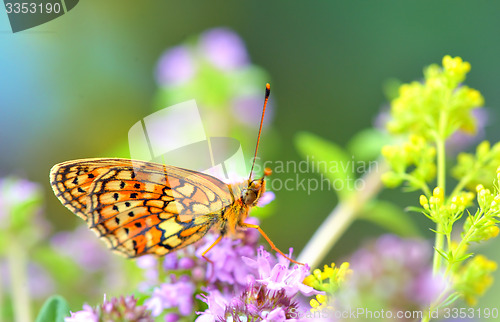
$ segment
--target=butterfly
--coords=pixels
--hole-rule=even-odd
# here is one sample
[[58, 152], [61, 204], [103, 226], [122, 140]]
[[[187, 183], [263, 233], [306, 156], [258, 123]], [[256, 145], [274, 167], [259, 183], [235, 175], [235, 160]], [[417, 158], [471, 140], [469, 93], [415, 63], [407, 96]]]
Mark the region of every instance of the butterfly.
[[[89, 228], [105, 241], [109, 248], [130, 258], [150, 254], [161, 256], [175, 251], [192, 244], [204, 237], [211, 228], [220, 234], [213, 244], [201, 254], [204, 258], [210, 261], [205, 255], [224, 237], [234, 233], [239, 228], [256, 228], [268, 242], [272, 248], [293, 263], [300, 264], [281, 252], [258, 225], [244, 223], [250, 209], [256, 205], [264, 192], [266, 183], [265, 178], [271, 174], [270, 169], [265, 169], [263, 177], [252, 180], [253, 164], [248, 180], [234, 184], [228, 184], [213, 176], [204, 173], [173, 166], [144, 161], [114, 158], [95, 158], [69, 161], [57, 164], [50, 170], [50, 180], [53, 191], [62, 204], [75, 214], [85, 220]], [[265, 111], [270, 92], [270, 85], [266, 83], [266, 94], [255, 154], [257, 154]]]

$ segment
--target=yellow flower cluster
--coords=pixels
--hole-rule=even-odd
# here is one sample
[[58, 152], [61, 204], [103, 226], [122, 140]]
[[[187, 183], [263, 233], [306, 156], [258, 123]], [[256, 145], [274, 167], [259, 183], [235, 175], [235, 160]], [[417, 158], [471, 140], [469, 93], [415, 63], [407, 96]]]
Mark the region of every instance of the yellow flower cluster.
[[467, 179], [465, 186], [470, 190], [474, 190], [478, 184], [482, 184], [486, 188], [493, 190], [495, 187], [492, 180], [496, 175], [498, 178], [498, 166], [500, 163], [500, 141], [492, 145], [487, 141], [483, 141], [477, 146], [475, 154], [462, 152], [457, 156], [457, 165], [452, 169], [452, 176], [459, 180]]
[[462, 269], [460, 273], [456, 275], [459, 280], [457, 284], [458, 288], [463, 294], [466, 301], [469, 305], [475, 305], [477, 302], [477, 298], [483, 295], [493, 282], [493, 276], [490, 274], [497, 269], [497, 265], [495, 262], [488, 259], [482, 255], [477, 255], [470, 260]]
[[434, 188], [433, 192], [429, 199], [424, 195], [421, 195], [419, 199], [420, 204], [426, 211], [444, 210], [444, 206], [443, 206], [445, 199], [444, 194], [444, 190], [439, 187], [435, 187], [437, 188]]
[[[437, 186], [433, 191], [433, 195], [428, 199], [425, 195], [421, 195], [419, 201], [420, 205], [427, 211], [438, 209], [441, 210], [445, 210], [443, 205], [445, 200], [444, 193], [442, 189]], [[449, 209], [453, 212], [463, 212], [465, 209], [473, 204], [474, 194], [470, 192], [460, 192], [460, 193], [452, 197], [449, 203]]]
[[338, 267], [337, 268], [333, 262], [330, 266], [325, 265], [323, 270], [315, 269], [312, 274], [308, 276], [304, 279], [303, 283], [316, 289], [317, 290], [327, 293], [318, 295], [310, 301], [311, 308], [311, 312], [321, 311], [326, 309], [333, 310], [333, 308], [330, 304], [331, 297], [353, 272], [349, 267], [349, 263], [345, 262]]
[[415, 167], [411, 174], [416, 178], [424, 182], [434, 179], [436, 172], [435, 160], [436, 152], [435, 146], [429, 145], [424, 136], [410, 135], [409, 140], [400, 146], [383, 146], [381, 153], [389, 163], [393, 171], [384, 174], [382, 178], [385, 184], [391, 187], [394, 187], [400, 184], [402, 180], [402, 174], [404, 174], [407, 168], [413, 166]]
[[464, 232], [470, 231], [473, 225], [475, 226], [473, 232], [468, 239], [471, 241], [483, 241], [498, 236], [500, 229], [497, 225], [498, 220], [493, 217], [498, 214], [500, 205], [500, 195], [494, 196], [489, 189], [485, 189], [483, 185], [479, 184], [476, 188], [477, 196], [477, 200], [481, 209], [484, 214], [480, 217], [476, 216], [470, 216], [465, 220], [464, 227]]
[[471, 67], [470, 62], [464, 62], [461, 57], [456, 57], [452, 58], [451, 56], [447, 55], [443, 57], [442, 63], [445, 73], [449, 75], [450, 77], [455, 78], [460, 82], [464, 80], [466, 74], [470, 71]]
[[333, 262], [330, 266], [325, 265], [323, 271], [319, 269], [315, 269], [312, 274], [308, 276], [304, 279], [303, 283], [312, 287], [318, 290], [327, 292], [332, 293], [337, 290], [339, 285], [345, 281], [348, 276], [353, 272], [349, 267], [349, 262], [344, 262], [337, 268]]
[[491, 190], [486, 188], [481, 184], [480, 184], [476, 186], [477, 197], [478, 203], [481, 209], [485, 212], [491, 211], [495, 214], [498, 214], [500, 203], [500, 195], [495, 195], [490, 191]]
[[475, 195], [471, 192], [460, 192], [459, 194], [452, 197], [450, 203], [450, 209], [453, 211], [463, 212], [465, 209], [473, 204], [474, 196]]
[[330, 300], [329, 296], [318, 294], [315, 299], [310, 299], [311, 311], [313, 313], [323, 311], [333, 311], [334, 307], [330, 305]]
[[[424, 70], [425, 83], [415, 82], [401, 85], [399, 89], [399, 96], [392, 101], [391, 108], [392, 119], [387, 126], [392, 133], [412, 133], [422, 136], [431, 141], [439, 137], [445, 139], [458, 129], [468, 132], [475, 132], [475, 120], [470, 111], [485, 104], [483, 98], [479, 92], [461, 84], [464, 80], [471, 67], [469, 63], [464, 61], [459, 57], [445, 56], [442, 61], [443, 66], [431, 65]], [[444, 116], [446, 123], [439, 122]]]

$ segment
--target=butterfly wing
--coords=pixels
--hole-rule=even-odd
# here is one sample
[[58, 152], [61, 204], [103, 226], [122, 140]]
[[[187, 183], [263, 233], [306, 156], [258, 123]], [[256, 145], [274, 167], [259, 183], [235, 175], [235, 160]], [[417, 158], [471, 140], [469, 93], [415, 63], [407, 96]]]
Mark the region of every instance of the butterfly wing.
[[118, 165], [116, 159], [84, 159], [65, 162], [55, 165], [50, 171], [50, 180], [52, 188], [56, 196], [61, 202], [66, 207], [71, 211], [83, 219], [87, 221], [87, 197], [92, 184], [97, 177], [109, 171], [109, 167]]
[[[231, 193], [225, 183], [211, 176], [199, 172], [155, 163], [124, 159], [88, 159], [67, 162], [55, 166], [51, 172], [52, 184], [54, 191], [63, 204], [75, 213], [86, 220], [90, 228], [106, 241], [109, 247], [129, 257], [135, 257], [147, 254], [163, 255], [191, 244], [203, 237], [213, 224], [219, 220], [222, 210], [233, 202]], [[95, 176], [89, 180], [89, 173]]]

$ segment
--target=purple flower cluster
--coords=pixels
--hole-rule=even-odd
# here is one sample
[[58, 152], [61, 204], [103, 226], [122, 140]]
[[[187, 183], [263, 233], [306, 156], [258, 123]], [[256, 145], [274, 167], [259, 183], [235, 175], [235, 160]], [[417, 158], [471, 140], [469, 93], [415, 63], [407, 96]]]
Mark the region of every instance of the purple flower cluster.
[[235, 321], [298, 321], [293, 318], [299, 316], [299, 304], [291, 298], [286, 296], [284, 291], [271, 291], [264, 285], [257, 286], [255, 285], [249, 285], [247, 290], [240, 295], [233, 298], [228, 301], [219, 291], [215, 290], [208, 296], [202, 295], [202, 300], [209, 305], [209, 309], [197, 318], [196, 322], [205, 322], [226, 321], [230, 320]]
[[243, 67], [249, 63], [249, 58], [243, 41], [237, 34], [230, 30], [225, 28], [216, 28], [207, 31], [202, 34], [200, 38], [200, 49], [204, 54], [207, 60], [222, 70], [227, 70], [225, 71], [234, 70]]
[[[259, 233], [254, 229], [249, 229], [241, 233], [240, 239], [224, 238], [210, 251], [205, 255], [213, 264], [207, 265], [206, 278], [210, 284], [227, 284], [232, 286], [236, 291], [242, 287], [246, 286], [248, 276], [254, 274], [254, 269], [248, 266], [242, 265], [242, 257], [255, 257]], [[196, 256], [200, 259], [202, 253], [212, 245], [217, 236], [213, 234], [206, 237], [197, 249]], [[248, 218], [247, 222], [253, 224], [259, 224], [256, 218]]]
[[156, 76], [157, 82], [161, 85], [171, 86], [183, 84], [193, 79], [196, 75], [204, 61], [219, 69], [222, 72], [232, 71], [248, 65], [249, 59], [244, 43], [238, 35], [230, 29], [224, 28], [214, 28], [203, 33], [200, 37], [197, 46], [193, 47], [182, 45], [171, 48], [164, 52], [158, 63]]
[[[29, 261], [27, 267], [27, 278], [28, 282], [27, 286], [31, 297], [38, 299], [42, 299], [47, 297], [54, 292], [55, 288], [54, 281], [50, 275], [44, 267], [33, 261]], [[0, 257], [0, 282], [7, 292], [11, 291], [11, 272], [9, 271], [7, 261]]]
[[[204, 31], [194, 42], [191, 38], [187, 43], [167, 49], [162, 55], [158, 61], [156, 69], [156, 81], [164, 90], [177, 98], [183, 87], [187, 85], [191, 97], [195, 96], [198, 104], [208, 108], [220, 109], [225, 106], [229, 107], [235, 119], [241, 123], [253, 126], [259, 122], [261, 113], [263, 86], [267, 80], [265, 72], [258, 67], [250, 63], [250, 59], [244, 42], [237, 33], [227, 28], [221, 27]], [[272, 119], [272, 101], [268, 103], [266, 123]], [[164, 102], [169, 104], [174, 102], [168, 101]]]
[[431, 257], [431, 247], [424, 241], [409, 239], [402, 239], [393, 235], [384, 235], [355, 253], [349, 261], [354, 272], [338, 296], [335, 307], [364, 307], [369, 308], [382, 307], [394, 310], [407, 310], [427, 308], [440, 294], [446, 290], [447, 282], [440, 276], [433, 276], [430, 263]]
[[169, 283], [164, 283], [154, 289], [152, 296], [145, 302], [145, 306], [152, 311], [152, 316], [159, 316], [165, 309], [177, 308], [181, 316], [188, 316], [193, 313], [194, 301], [195, 286], [187, 275], [184, 275], [177, 279], [175, 275], [171, 275]]
[[12, 219], [10, 217], [15, 208], [27, 203], [38, 198], [40, 194], [40, 187], [35, 183], [24, 179], [6, 178], [0, 178], [0, 229], [5, 229], [9, 227]]
[[[42, 202], [40, 186], [38, 184], [25, 179], [10, 177], [0, 178], [0, 243], [5, 242], [26, 248], [34, 248], [44, 237], [48, 235], [52, 227], [45, 219], [42, 215], [40, 206]], [[26, 264], [26, 273], [27, 285], [30, 295], [34, 298], [43, 298], [49, 295], [55, 288], [53, 279], [44, 267], [36, 262], [29, 259]], [[8, 257], [0, 257], [0, 285], [4, 286], [7, 292], [11, 291], [11, 280], [13, 272], [9, 270]], [[20, 256], [27, 256], [29, 250], [25, 250], [26, 254]], [[30, 238], [23, 238], [28, 235]]]
[[[197, 243], [165, 256], [162, 262], [162, 267], [165, 271], [175, 273], [170, 275], [166, 282], [162, 282], [159, 287], [154, 287], [151, 297], [144, 304], [152, 311], [152, 315], [157, 316], [167, 311], [172, 322], [176, 314], [184, 316], [194, 313], [193, 308], [196, 290], [199, 292], [201, 286], [206, 285], [210, 288], [229, 288], [236, 292], [240, 292], [247, 286], [248, 278], [257, 272], [254, 268], [244, 265], [242, 261], [242, 256], [255, 257], [259, 232], [253, 229], [240, 232], [239, 239], [224, 238], [205, 256], [213, 262], [211, 264], [201, 257], [201, 253], [209, 247], [217, 237], [214, 233], [210, 233]], [[158, 263], [156, 257], [144, 256], [137, 260], [138, 266], [144, 269], [146, 281], [141, 285], [140, 289], [145, 292], [158, 283]], [[258, 224], [257, 218], [247, 218], [247, 223]]]
[[137, 300], [132, 296], [126, 296], [128, 297], [113, 298], [109, 301], [105, 299], [102, 305], [94, 308], [86, 304], [83, 306], [83, 310], [76, 312], [71, 312], [71, 316], [65, 318], [65, 322], [88, 322], [111, 321], [145, 322], [153, 322], [154, 320], [150, 313], [145, 306], [137, 305]]
[[289, 261], [280, 256], [277, 260], [260, 246], [256, 259], [244, 258], [247, 269], [254, 270], [256, 274], [248, 274], [245, 289], [238, 293], [231, 289], [221, 291], [217, 288], [206, 287], [207, 294], [200, 297], [208, 305], [208, 309], [200, 314], [196, 322], [226, 321], [229, 317], [234, 321], [296, 321], [300, 313], [304, 313], [305, 309], [299, 307], [299, 302], [294, 299], [299, 293], [305, 296], [320, 294], [316, 290], [302, 283], [304, 279], [309, 273], [309, 267], [296, 265], [290, 267]]
[[100, 240], [96, 238], [95, 234], [83, 225], [79, 225], [74, 231], [65, 231], [55, 234], [50, 241], [53, 248], [60, 254], [71, 258], [88, 272], [94, 272], [100, 270], [109, 266], [111, 259], [109, 255], [109, 251]]
[[[264, 321], [293, 321], [293, 317], [307, 310], [296, 298], [318, 294], [314, 289], [302, 283], [304, 279], [309, 273], [309, 267], [297, 265], [291, 266], [289, 261], [280, 255], [273, 256], [261, 246], [256, 252], [259, 233], [254, 229], [241, 230], [236, 239], [225, 238], [206, 254], [210, 263], [200, 256], [216, 239], [217, 235], [210, 233], [198, 243], [165, 256], [162, 262], [163, 269], [170, 273], [166, 281], [153, 288], [152, 295], [145, 302], [145, 306], [156, 316], [164, 315], [167, 321], [176, 321], [184, 317], [194, 317], [194, 311], [201, 308], [195, 302], [196, 296], [208, 305], [208, 309], [201, 313], [197, 321], [222, 321], [231, 316], [235, 322], [244, 316]], [[154, 285], [158, 285], [158, 264], [156, 258], [144, 257], [138, 260], [138, 265], [144, 269], [148, 283], [144, 284], [142, 289], [146, 292]], [[259, 224], [256, 218], [247, 218], [248, 223]], [[201, 291], [206, 293], [200, 296]]]

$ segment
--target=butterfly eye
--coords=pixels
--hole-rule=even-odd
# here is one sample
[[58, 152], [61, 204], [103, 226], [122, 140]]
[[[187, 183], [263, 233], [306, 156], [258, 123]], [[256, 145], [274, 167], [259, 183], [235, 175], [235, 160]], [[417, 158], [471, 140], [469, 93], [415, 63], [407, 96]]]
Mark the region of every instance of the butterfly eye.
[[244, 190], [242, 196], [243, 202], [247, 205], [253, 205], [255, 202], [257, 198], [257, 192], [250, 187], [249, 189]]

